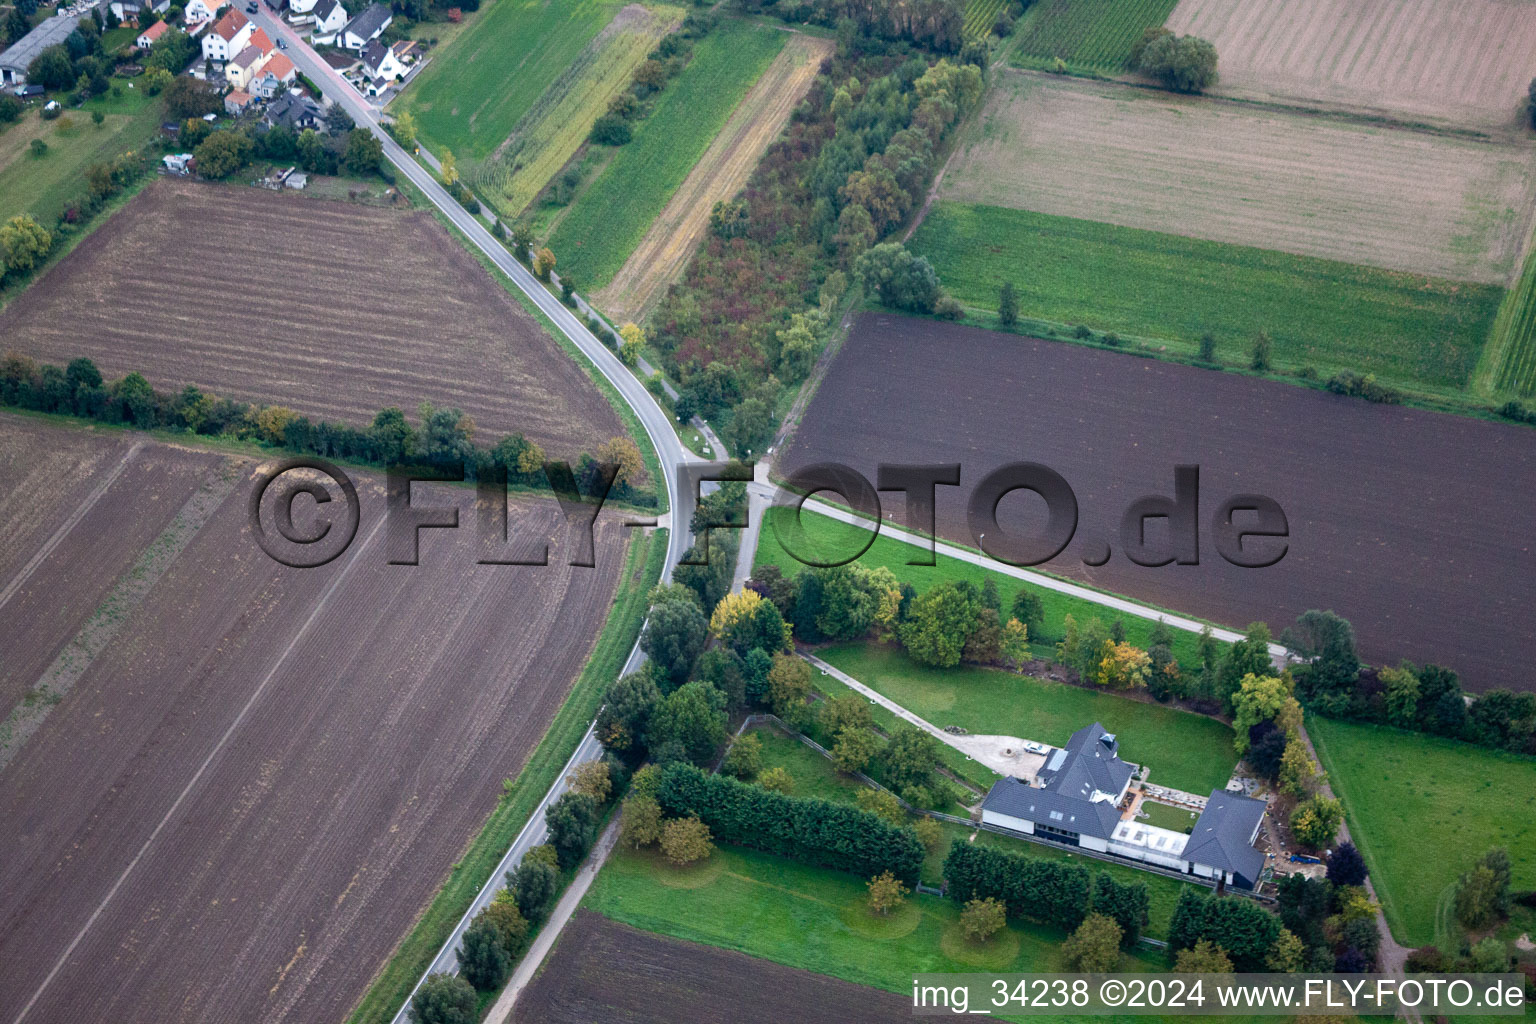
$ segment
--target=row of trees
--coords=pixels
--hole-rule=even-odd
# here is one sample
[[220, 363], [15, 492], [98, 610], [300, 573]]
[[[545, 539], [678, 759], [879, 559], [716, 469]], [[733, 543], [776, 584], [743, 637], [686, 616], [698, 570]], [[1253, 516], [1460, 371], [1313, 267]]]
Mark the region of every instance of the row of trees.
[[925, 854], [924, 847], [911, 827], [898, 827], [863, 809], [816, 799], [790, 796], [719, 775], [710, 775], [689, 764], [673, 763], [661, 769], [654, 798], [664, 814], [671, 817], [697, 816], [721, 840], [807, 863], [869, 877], [888, 871], [907, 884], [916, 882]]
[[562, 888], [562, 872], [575, 869], [596, 840], [606, 803], [623, 787], [628, 775], [621, 762], [607, 758], [580, 764], [568, 781], [571, 787], [545, 811], [549, 841], [526, 852], [518, 867], [506, 874], [506, 887], [473, 919], [466, 930], [457, 954], [460, 972], [431, 974], [411, 999], [410, 1015], [415, 1024], [473, 1024], [477, 1019], [478, 992], [492, 992], [500, 988], [527, 947], [531, 932], [544, 923], [555, 906]]
[[[210, 395], [191, 385], [174, 394], [156, 391], [140, 373], [131, 373], [116, 382], [107, 382], [91, 359], [81, 357], [62, 369], [12, 352], [0, 360], [0, 405], [87, 418], [101, 422], [247, 440], [304, 453], [382, 466], [413, 465], [444, 468], [461, 466], [474, 479], [494, 469], [504, 469], [512, 481], [532, 485], [548, 484], [542, 449], [519, 433], [504, 437], [491, 447], [476, 445], [474, 421], [456, 409], [420, 404], [415, 427], [398, 407], [381, 410], [365, 429], [312, 420], [281, 406], [256, 406]], [[587, 466], [608, 463], [619, 467], [611, 495], [643, 503], [654, 495], [637, 493], [635, 487], [644, 483], [644, 468], [634, 441], [619, 436], [599, 447], [596, 456], [584, 454], [575, 471], [579, 481]]]
[[[694, 42], [708, 34], [717, 25], [718, 17], [712, 11], [688, 13], [678, 30], [667, 34], [633, 73], [629, 88], [616, 94], [609, 103], [607, 110], [594, 123], [589, 135], [592, 142], [612, 146], [626, 145], [631, 139], [634, 125], [650, 113], [653, 99], [690, 61]], [[549, 196], [561, 205], [569, 201], [574, 190], [573, 183], [563, 178], [552, 185]], [[575, 170], [575, 183], [579, 184], [580, 174]]]
[[1049, 859], [1027, 856], [967, 843], [953, 843], [943, 868], [949, 898], [965, 906], [976, 900], [995, 900], [1002, 904], [1008, 917], [1032, 920], [1071, 931], [1078, 928], [1091, 913], [1112, 919], [1119, 930], [1118, 942], [1127, 948], [1135, 943], [1148, 920], [1149, 894], [1145, 883], [1121, 883], [1106, 871], [1093, 877], [1085, 866]]
[[[849, 286], [859, 257], [891, 233], [925, 192], [934, 170], [934, 153], [957, 119], [981, 95], [982, 69], [968, 59], [935, 62], [909, 45], [860, 33], [848, 22], [834, 57], [828, 59], [781, 139], [769, 148], [740, 198], [714, 210], [709, 237], [650, 320], [651, 337], [669, 375], [680, 382], [679, 419], [702, 415], [714, 423], [728, 445], [738, 452], [761, 452], [774, 435], [781, 392], [804, 381], [822, 347], [822, 339]], [[871, 280], [890, 275], [897, 291], [923, 307], [943, 297], [930, 271], [892, 249], [865, 261]]]

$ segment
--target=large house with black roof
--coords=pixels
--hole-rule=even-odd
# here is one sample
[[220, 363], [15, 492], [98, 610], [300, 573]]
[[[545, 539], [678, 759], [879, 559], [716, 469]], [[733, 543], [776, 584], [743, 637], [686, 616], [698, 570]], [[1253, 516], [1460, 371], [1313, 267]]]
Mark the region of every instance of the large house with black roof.
[[1136, 768], [1118, 757], [1118, 739], [1096, 722], [1077, 731], [1064, 747], [1053, 751], [1035, 777], [1036, 786], [1011, 776], [995, 783], [982, 804], [982, 823], [996, 828], [1145, 863], [1247, 889], [1257, 888], [1265, 863], [1265, 855], [1254, 847], [1267, 805], [1262, 801], [1220, 790], [1214, 791], [1189, 833], [1174, 832], [1126, 816], [1122, 809]]

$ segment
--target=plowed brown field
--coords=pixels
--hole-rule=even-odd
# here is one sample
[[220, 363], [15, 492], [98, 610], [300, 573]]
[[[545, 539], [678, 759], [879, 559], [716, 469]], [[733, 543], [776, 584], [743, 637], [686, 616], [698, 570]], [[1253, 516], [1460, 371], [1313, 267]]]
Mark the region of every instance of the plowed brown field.
[[823, 59], [832, 53], [832, 41], [795, 33], [745, 97], [613, 280], [595, 296], [598, 307], [617, 320], [640, 320], [653, 301], [660, 297], [692, 256], [708, 228], [710, 212], [716, 202], [733, 198], [745, 185], [763, 153], [775, 141], [818, 72]]
[[459, 408], [475, 419], [482, 443], [519, 430], [554, 454], [573, 457], [623, 432], [615, 413], [581, 370], [426, 211], [406, 212], [280, 194], [254, 188], [162, 181], [152, 185], [0, 313], [5, 348], [56, 362], [89, 355], [109, 377], [139, 371], [160, 388], [178, 389], [189, 383], [223, 397], [292, 407], [301, 413], [363, 425], [383, 406], [401, 406], [413, 418], [420, 401]]
[[[962, 464], [961, 486], [937, 488], [938, 528], [942, 536], [975, 546], [965, 506], [973, 487], [998, 466], [1017, 461], [1044, 462], [1075, 490], [1079, 517], [1074, 541], [1043, 568], [1151, 603], [1237, 628], [1266, 620], [1277, 633], [1308, 608], [1332, 609], [1353, 623], [1363, 657], [1376, 664], [1437, 663], [1457, 669], [1470, 689], [1536, 687], [1526, 667], [1536, 659], [1536, 634], [1530, 629], [1530, 581], [1536, 577], [1536, 506], [1536, 430], [1416, 409], [1377, 405], [1320, 391], [1073, 345], [1040, 341], [926, 320], [867, 314], [857, 320], [776, 471], [828, 460], [849, 464], [873, 482], [878, 463]], [[1150, 568], [1132, 564], [1120, 546], [1121, 516], [1142, 495], [1172, 495], [1175, 465], [1199, 465], [1200, 564]], [[1279, 502], [1289, 521], [1288, 552], [1270, 568], [1237, 568], [1216, 553], [1210, 525], [1222, 501], [1241, 493], [1259, 493]], [[1005, 531], [1039, 537], [1045, 503], [1024, 491], [1003, 499], [998, 515]], [[1091, 568], [1095, 542], [1111, 545], [1109, 563]], [[902, 523], [900, 496], [883, 499]]]
[[1527, 0], [1182, 0], [1165, 22], [1169, 29], [1210, 39], [1219, 51], [1219, 91], [1255, 98], [1330, 104], [1480, 128], [1514, 127], [1536, 63], [1536, 8]]
[[[0, 1018], [36, 1022], [248, 1022], [341, 1020], [445, 876], [499, 797], [501, 780], [517, 773], [565, 696], [605, 617], [623, 558], [623, 532], [616, 517], [598, 524], [595, 569], [568, 568], [565, 521], [553, 501], [513, 500], [512, 529], [552, 540], [549, 567], [478, 566], [471, 491], [418, 486], [416, 504], [460, 504], [464, 530], [422, 532], [420, 566], [387, 565], [381, 482], [361, 477], [361, 528], [348, 552], [321, 569], [286, 569], [258, 550], [246, 521], [248, 474], [189, 543], [0, 775]], [[96, 584], [79, 572], [59, 580], [53, 599], [65, 608]], [[44, 564], [93, 543], [80, 524]], [[6, 662], [32, 642], [5, 629], [0, 644]], [[177, 460], [153, 442], [133, 460]], [[111, 445], [97, 457], [97, 475], [121, 454]], [[151, 514], [130, 503], [120, 513], [126, 520]]]
[[627, 1024], [714, 1024], [793, 1021], [809, 1024], [883, 1024], [912, 1017], [911, 1001], [901, 996], [722, 949], [644, 932], [589, 911], [581, 911], [565, 928], [554, 951], [517, 1005], [517, 1019], [548, 1024], [586, 1024], [623, 1021]]

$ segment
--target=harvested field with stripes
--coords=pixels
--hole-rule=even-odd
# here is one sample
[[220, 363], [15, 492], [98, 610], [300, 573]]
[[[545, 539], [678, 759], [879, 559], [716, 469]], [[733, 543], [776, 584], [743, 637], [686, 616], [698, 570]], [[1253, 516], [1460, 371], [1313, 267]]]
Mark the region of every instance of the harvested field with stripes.
[[1515, 274], [1536, 206], [1536, 150], [1528, 144], [1492, 144], [1421, 132], [1385, 129], [1334, 118], [1312, 117], [1096, 83], [1000, 70], [967, 144], [945, 174], [940, 198], [1083, 219], [1451, 279], [1504, 285]]
[[154, 183], [0, 313], [0, 337], [21, 354], [61, 364], [81, 355], [93, 359], [109, 379], [140, 371], [160, 390], [177, 390], [189, 383], [220, 397], [289, 407], [304, 415], [364, 426], [381, 407], [398, 406], [414, 417], [419, 402], [460, 409], [475, 420], [481, 443], [520, 431], [552, 455], [574, 457], [624, 432], [621, 422], [601, 393], [537, 322], [425, 211], [399, 211], [274, 193], [261, 189], [165, 180]]
[[1527, 0], [1181, 0], [1166, 21], [1168, 29], [1209, 39], [1218, 49], [1220, 78], [1215, 91], [1251, 98], [1339, 106], [1445, 123], [1461, 128], [1512, 128], [1517, 125], [1528, 83], [1536, 72], [1536, 6]]
[[599, 306], [617, 320], [640, 320], [653, 301], [664, 293], [666, 286], [680, 274], [707, 231], [711, 210], [716, 202], [733, 198], [746, 184], [763, 153], [775, 141], [818, 72], [823, 59], [831, 54], [833, 41], [795, 33], [738, 106], [617, 275], [596, 297]]
[[[67, 693], [32, 705], [29, 734], [8, 745], [0, 771], [0, 1019], [55, 1022], [259, 1024], [342, 1020], [445, 878], [543, 735], [588, 656], [624, 565], [625, 533], [618, 515], [602, 515], [595, 529], [595, 568], [568, 566], [576, 540], [555, 500], [512, 497], [508, 515], [520, 536], [550, 541], [549, 566], [479, 565], [473, 489], [418, 486], [418, 503], [457, 508], [463, 529], [423, 531], [418, 566], [388, 565], [383, 480], [354, 473], [362, 508], [356, 539], [333, 563], [314, 569], [289, 569], [263, 554], [251, 536], [247, 512], [254, 464], [248, 459], [185, 450], [118, 431], [79, 431], [0, 414], [0, 484], [19, 499], [0, 506], [0, 534], [9, 538], [0, 591], [19, 595], [0, 608], [1, 718], [26, 708], [16, 697], [62, 644], [81, 652]], [[134, 584], [133, 560], [158, 555], [151, 584], [112, 612], [112, 638], [93, 640], [102, 591]], [[340, 503], [295, 505], [297, 527], [307, 534]], [[62, 490], [25, 467], [57, 467]], [[24, 628], [46, 609], [57, 620], [44, 630]]]

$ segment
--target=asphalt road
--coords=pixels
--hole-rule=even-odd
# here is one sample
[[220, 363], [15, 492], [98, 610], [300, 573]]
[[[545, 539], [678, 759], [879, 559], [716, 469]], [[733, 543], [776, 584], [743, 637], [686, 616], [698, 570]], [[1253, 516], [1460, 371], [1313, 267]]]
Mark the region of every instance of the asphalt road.
[[[482, 222], [456, 202], [428, 171], [421, 166], [383, 130], [372, 107], [285, 23], [262, 4], [252, 19], [274, 39], [287, 42], [285, 51], [301, 72], [319, 87], [326, 98], [344, 108], [358, 126], [368, 128], [382, 141], [385, 158], [509, 278], [602, 373], [639, 420], [657, 454], [666, 483], [673, 527], [669, 532], [669, 544], [662, 577], [667, 579], [691, 541], [686, 525], [692, 514], [693, 497], [682, 490], [676, 467], [683, 462], [703, 461], [682, 446], [665, 412], [636, 377], [620, 361], [489, 232]], [[491, 901], [504, 885], [505, 873], [519, 865], [525, 852], [545, 841], [544, 811], [566, 791], [569, 772], [576, 764], [602, 755], [591, 725], [579, 746], [430, 966], [427, 973], [458, 972], [457, 948], [472, 918]], [[636, 670], [645, 658], [637, 645], [626, 662], [625, 673]], [[395, 1017], [395, 1024], [408, 1024], [409, 999]]]

